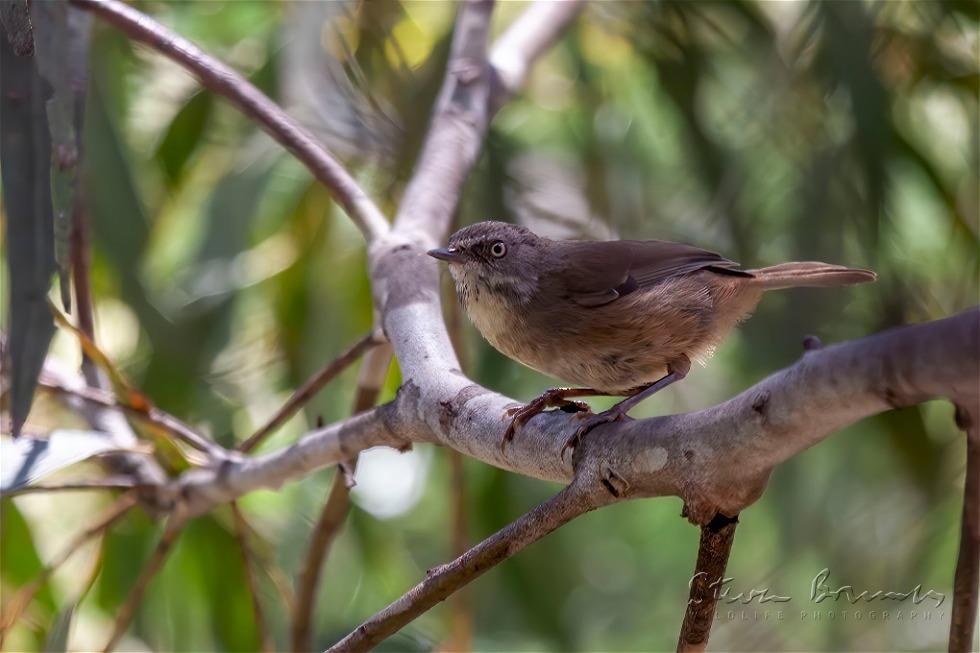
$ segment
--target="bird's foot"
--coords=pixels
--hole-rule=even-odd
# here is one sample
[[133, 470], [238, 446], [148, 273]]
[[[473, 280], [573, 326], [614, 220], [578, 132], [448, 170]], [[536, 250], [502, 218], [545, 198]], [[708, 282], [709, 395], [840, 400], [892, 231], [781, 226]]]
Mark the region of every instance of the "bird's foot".
[[561, 387], [546, 392], [524, 406], [510, 408], [505, 411], [504, 416], [511, 418], [501, 443], [501, 452], [505, 449], [507, 444], [513, 440], [517, 429], [522, 426], [533, 417], [551, 406], [559, 406], [561, 410], [576, 412], [591, 412], [590, 407], [585, 402], [573, 401], [565, 399]]
[[581, 441], [584, 436], [589, 432], [600, 425], [619, 421], [626, 418], [626, 410], [613, 406], [614, 407], [600, 413], [580, 416], [583, 421], [579, 427], [565, 442], [560, 452], [560, 458], [564, 458], [565, 452], [570, 449], [574, 449]]

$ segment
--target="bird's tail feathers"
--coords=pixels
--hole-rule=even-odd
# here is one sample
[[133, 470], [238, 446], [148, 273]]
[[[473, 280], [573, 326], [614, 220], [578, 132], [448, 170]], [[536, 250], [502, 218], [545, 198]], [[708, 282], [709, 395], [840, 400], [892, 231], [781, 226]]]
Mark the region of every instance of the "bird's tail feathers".
[[754, 283], [766, 290], [796, 287], [831, 287], [851, 285], [875, 281], [877, 277], [873, 271], [869, 270], [852, 268], [820, 262], [790, 262], [749, 271], [755, 278]]

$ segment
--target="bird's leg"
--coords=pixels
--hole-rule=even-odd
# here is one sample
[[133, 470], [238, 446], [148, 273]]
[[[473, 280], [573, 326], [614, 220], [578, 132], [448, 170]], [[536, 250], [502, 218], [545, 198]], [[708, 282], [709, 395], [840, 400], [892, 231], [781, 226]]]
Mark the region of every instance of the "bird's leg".
[[552, 406], [561, 406], [572, 405], [583, 411], [591, 412], [589, 406], [583, 402], [567, 401], [571, 397], [604, 396], [608, 394], [591, 388], [551, 388], [524, 406], [511, 408], [505, 412], [505, 416], [512, 417], [501, 444], [501, 450], [513, 439], [517, 428], [521, 426], [535, 415]]
[[622, 420], [632, 408], [640, 402], [664, 388], [686, 377], [691, 365], [690, 360], [685, 356], [667, 367], [668, 374], [656, 381], [646, 386], [642, 386], [625, 399], [619, 402], [607, 410], [597, 414], [584, 417], [584, 422], [564, 444], [560, 454], [563, 458], [566, 449], [574, 448], [584, 435], [599, 425]]

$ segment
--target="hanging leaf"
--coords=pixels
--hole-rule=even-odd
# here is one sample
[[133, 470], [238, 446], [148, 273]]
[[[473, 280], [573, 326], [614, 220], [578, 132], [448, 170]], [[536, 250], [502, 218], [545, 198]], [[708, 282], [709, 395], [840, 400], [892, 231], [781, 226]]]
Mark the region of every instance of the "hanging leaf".
[[93, 431], [67, 430], [58, 430], [43, 438], [25, 436], [14, 440], [5, 438], [0, 440], [0, 493], [8, 492], [30, 485], [47, 476], [68, 466], [106, 452], [128, 450], [105, 433]]
[[13, 435], [18, 435], [29, 413], [35, 386], [55, 327], [46, 304], [46, 296], [54, 268], [52, 219], [49, 166], [50, 140], [41, 91], [41, 81], [35, 71], [33, 58], [16, 56], [6, 38], [0, 40], [0, 109], [4, 118], [0, 123], [0, 172], [4, 189], [3, 198], [6, 214], [7, 262], [10, 274], [10, 311], [8, 359], [11, 384], [11, 407]]
[[70, 313], [70, 240], [74, 204], [87, 79], [89, 17], [87, 13], [71, 8], [67, 2], [33, 2], [31, 6], [31, 18], [35, 36], [35, 51], [39, 73], [51, 88], [52, 94], [45, 105], [51, 137], [51, 199], [54, 217], [54, 254], [59, 273], [62, 304]]
[[177, 113], [170, 123], [165, 135], [160, 142], [154, 155], [164, 172], [170, 185], [174, 186], [180, 179], [184, 168], [200, 144], [207, 123], [212, 112], [213, 98], [210, 93], [201, 91], [194, 94]]

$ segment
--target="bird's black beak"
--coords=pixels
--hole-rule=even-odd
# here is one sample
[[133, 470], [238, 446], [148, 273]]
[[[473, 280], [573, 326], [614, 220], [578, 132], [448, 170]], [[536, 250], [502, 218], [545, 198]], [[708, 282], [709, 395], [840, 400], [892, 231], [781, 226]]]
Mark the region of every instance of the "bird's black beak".
[[437, 259], [449, 262], [455, 262], [461, 260], [461, 253], [458, 249], [451, 247], [447, 248], [438, 248], [430, 250], [426, 253], [430, 256]]

